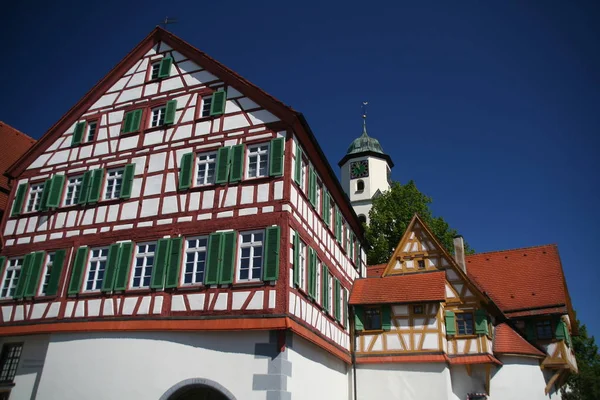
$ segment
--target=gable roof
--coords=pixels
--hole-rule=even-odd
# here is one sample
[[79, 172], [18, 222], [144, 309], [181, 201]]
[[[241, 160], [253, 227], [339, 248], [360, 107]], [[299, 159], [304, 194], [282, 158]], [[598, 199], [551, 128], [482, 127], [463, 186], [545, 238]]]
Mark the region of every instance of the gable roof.
[[556, 245], [540, 246], [484, 253], [466, 256], [467, 271], [469, 276], [480, 286], [509, 317], [523, 314], [530, 315], [554, 313], [561, 310], [565, 312], [571, 307], [560, 259]]
[[35, 144], [36, 140], [30, 137], [2, 121], [0, 121], [0, 206], [0, 210], [6, 209], [8, 198], [4, 193], [9, 193], [10, 190], [8, 177], [4, 175], [5, 171]]
[[545, 353], [535, 347], [520, 335], [510, 326], [506, 323], [501, 323], [495, 327], [494, 336], [493, 349], [494, 353], [503, 354], [527, 355], [545, 357]]
[[427, 301], [443, 301], [445, 298], [445, 273], [441, 271], [417, 274], [403, 275], [373, 278], [364, 278], [355, 280], [349, 300], [349, 304], [376, 304], [405, 303]]
[[256, 101], [294, 129], [297, 136], [305, 150], [310, 153], [316, 153], [321, 162], [316, 167], [322, 166], [321, 178], [329, 188], [337, 188], [331, 192], [336, 202], [345, 215], [351, 216], [348, 222], [361, 240], [364, 241], [362, 226], [344, 191], [333, 170], [303, 115], [267, 93], [238, 74], [173, 34], [158, 26], [131, 51], [103, 78], [95, 85], [58, 121], [44, 134], [34, 146], [27, 151], [20, 162], [12, 164], [5, 173], [12, 178], [17, 177], [59, 136], [70, 126], [112, 86], [117, 82], [136, 61], [142, 57], [158, 42], [164, 42], [190, 59], [227, 84]]

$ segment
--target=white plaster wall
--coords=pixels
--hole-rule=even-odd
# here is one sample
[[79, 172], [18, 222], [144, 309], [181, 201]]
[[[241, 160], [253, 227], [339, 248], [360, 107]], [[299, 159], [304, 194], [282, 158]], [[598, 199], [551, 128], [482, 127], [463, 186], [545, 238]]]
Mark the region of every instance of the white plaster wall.
[[325, 399], [330, 400], [351, 400], [351, 394], [349, 390], [351, 374], [350, 369], [344, 362], [327, 352], [297, 335], [293, 335], [293, 345], [288, 350], [288, 359], [292, 366], [292, 377], [288, 379], [287, 390], [292, 393], [292, 399], [309, 400]]
[[39, 383], [43, 368], [49, 341], [49, 335], [36, 335], [34, 336], [10, 337], [0, 338], [0, 348], [6, 343], [23, 343], [22, 351], [14, 381], [15, 385], [11, 390], [10, 399], [34, 399], [36, 388]]
[[[251, 332], [151, 332], [127, 333], [123, 332], [103, 333], [58, 334], [51, 337], [43, 373], [36, 400], [158, 399], [170, 388], [183, 380], [195, 378], [209, 379], [219, 383], [239, 399], [266, 400], [266, 391], [253, 391], [253, 374], [267, 374], [268, 358], [254, 358], [255, 343], [268, 343], [268, 331]], [[18, 400], [23, 397], [10, 397]]]
[[436, 400], [443, 400], [452, 399], [450, 385], [450, 373], [445, 363], [404, 363], [400, 364], [386, 363], [387, 364], [357, 365], [357, 400], [376, 400], [380, 399], [393, 400], [421, 400], [425, 399]]
[[551, 370], [546, 378], [540, 367], [538, 359], [525, 357], [505, 356], [499, 358], [503, 364], [492, 376], [489, 400], [518, 400], [522, 399], [535, 400], [550, 400], [560, 399], [560, 393], [552, 393], [546, 396], [544, 392], [547, 381], [551, 376]]
[[[486, 378], [484, 365], [477, 364], [471, 366], [471, 375], [469, 376], [465, 365], [455, 365], [450, 368], [452, 388], [451, 398], [455, 400], [466, 400], [468, 393], [485, 393], [485, 382]], [[492, 371], [495, 369], [493, 366]]]

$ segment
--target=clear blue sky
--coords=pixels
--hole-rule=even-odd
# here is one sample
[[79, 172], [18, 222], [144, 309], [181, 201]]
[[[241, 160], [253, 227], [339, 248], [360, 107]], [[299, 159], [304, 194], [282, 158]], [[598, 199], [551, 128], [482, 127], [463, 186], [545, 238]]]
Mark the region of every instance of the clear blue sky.
[[557, 242], [577, 315], [599, 337], [600, 265], [598, 260], [600, 215], [599, 183], [600, 163], [600, 7], [598, 2], [554, 1], [452, 1], [403, 3], [394, 1], [294, 2], [123, 1], [59, 2], [11, 2], [4, 4], [0, 35], [4, 40], [0, 79], [0, 118], [37, 139], [167, 15], [180, 19], [169, 29], [289, 105], [304, 113], [335, 170], [349, 143], [361, 133], [360, 107], [362, 100], [369, 100], [369, 133], [379, 139], [396, 164], [392, 178], [404, 182], [413, 178], [420, 189], [434, 199], [433, 209], [459, 231], [478, 252]]

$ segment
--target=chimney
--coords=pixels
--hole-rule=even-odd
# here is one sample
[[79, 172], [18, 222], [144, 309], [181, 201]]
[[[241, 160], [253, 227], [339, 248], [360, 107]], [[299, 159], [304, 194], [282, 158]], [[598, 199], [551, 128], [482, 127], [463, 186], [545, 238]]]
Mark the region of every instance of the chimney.
[[464, 271], [465, 275], [467, 273], [465, 259], [464, 241], [462, 235], [458, 235], [453, 238], [454, 250], [454, 256], [455, 260], [460, 267]]

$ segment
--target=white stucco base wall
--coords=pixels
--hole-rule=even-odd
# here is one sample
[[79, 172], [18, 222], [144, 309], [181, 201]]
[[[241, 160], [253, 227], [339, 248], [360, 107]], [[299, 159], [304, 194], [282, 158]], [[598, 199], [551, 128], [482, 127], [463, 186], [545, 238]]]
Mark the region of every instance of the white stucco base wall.
[[23, 345], [19, 363], [15, 376], [14, 381], [15, 386], [11, 389], [10, 399], [35, 399], [34, 394], [39, 383], [44, 366], [46, 354], [48, 347], [49, 339], [49, 335], [33, 335], [35, 336], [11, 337], [4, 337], [0, 338], [0, 349], [4, 344], [13, 343], [22, 343]]
[[525, 357], [505, 356], [499, 359], [503, 364], [492, 376], [489, 400], [518, 400], [522, 399], [535, 400], [555, 400], [561, 398], [560, 393], [555, 392], [545, 395], [544, 390], [552, 372], [548, 370], [547, 377], [540, 368], [538, 359]]
[[381, 399], [392, 400], [450, 400], [452, 394], [449, 369], [445, 363], [431, 363], [427, 364], [417, 363], [357, 365], [357, 400], [377, 400]]
[[[171, 388], [183, 380], [200, 378], [217, 382], [239, 399], [265, 400], [268, 393], [264, 390], [255, 390], [255, 374], [267, 374], [268, 358], [255, 356], [256, 345], [269, 343], [269, 332], [178, 332], [59, 334], [51, 336], [36, 400], [72, 400], [141, 399], [159, 399]], [[14, 397], [10, 398], [20, 399], [25, 397]]]
[[351, 378], [351, 368], [342, 361], [329, 353], [297, 335], [292, 335], [292, 344], [288, 349], [288, 359], [291, 364], [292, 372], [287, 384], [287, 390], [291, 392], [293, 400], [315, 400], [319, 399], [336, 400], [351, 400], [350, 388]]

